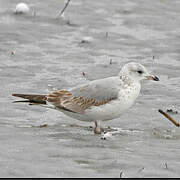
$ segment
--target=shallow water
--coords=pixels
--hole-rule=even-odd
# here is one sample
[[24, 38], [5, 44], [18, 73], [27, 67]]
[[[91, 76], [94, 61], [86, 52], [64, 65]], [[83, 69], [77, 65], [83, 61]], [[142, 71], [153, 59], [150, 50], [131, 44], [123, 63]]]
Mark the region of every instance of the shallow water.
[[[25, 0], [31, 7], [31, 11], [25, 15], [18, 15], [12, 14], [18, 0], [0, 0], [0, 80], [1, 84], [0, 103], [0, 177], [124, 177], [180, 177], [180, 157], [180, 133], [179, 129], [159, 113], [158, 109], [166, 110], [170, 108], [179, 111], [180, 65], [179, 41], [180, 23], [180, 1], [176, 0], [155, 0], [149, 1], [141, 0], [137, 1], [127, 0], [108, 0], [94, 1], [72, 0], [65, 12], [65, 19], [57, 18], [57, 15], [63, 7], [66, 2], [55, 0]], [[120, 132], [105, 140], [98, 136], [93, 134], [93, 130], [89, 127], [95, 124], [74, 120], [57, 111], [37, 106], [29, 106], [25, 104], [16, 104], [11, 102], [16, 99], [10, 95], [14, 93], [47, 93], [54, 89], [68, 88], [96, 79], [116, 75], [124, 63], [135, 60], [145, 65], [149, 70], [160, 78], [160, 82], [144, 82], [141, 93], [133, 107], [132, 107], [118, 119], [102, 123], [104, 127], [113, 127], [120, 128]], [[87, 43], [82, 43], [83, 37], [91, 37], [91, 41]], [[172, 115], [178, 122], [180, 114]], [[36, 13], [32, 12], [34, 6]], [[85, 78], [81, 73], [85, 72]], [[109, 63], [112, 58], [112, 64]]]

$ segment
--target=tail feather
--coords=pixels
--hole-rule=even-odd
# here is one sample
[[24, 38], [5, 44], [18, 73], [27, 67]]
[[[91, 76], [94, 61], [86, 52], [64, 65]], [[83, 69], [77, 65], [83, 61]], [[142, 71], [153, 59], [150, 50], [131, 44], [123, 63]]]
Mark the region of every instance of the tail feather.
[[20, 97], [21, 98], [28, 99], [25, 101], [14, 101], [17, 102], [24, 102], [35, 103], [42, 104], [46, 104], [46, 95], [42, 95], [30, 94], [12, 94], [12, 96]]

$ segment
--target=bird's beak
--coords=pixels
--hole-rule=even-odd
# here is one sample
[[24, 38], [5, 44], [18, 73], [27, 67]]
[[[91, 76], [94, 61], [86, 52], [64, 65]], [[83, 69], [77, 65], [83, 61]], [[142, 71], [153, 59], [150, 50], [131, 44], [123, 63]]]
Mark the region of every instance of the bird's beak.
[[146, 76], [148, 80], [160, 81], [159, 80], [159, 78], [157, 76], [149, 75], [151, 76]]

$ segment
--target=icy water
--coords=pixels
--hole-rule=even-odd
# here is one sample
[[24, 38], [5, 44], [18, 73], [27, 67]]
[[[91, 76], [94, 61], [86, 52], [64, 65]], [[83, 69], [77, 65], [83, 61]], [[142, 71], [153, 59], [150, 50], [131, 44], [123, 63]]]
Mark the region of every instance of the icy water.
[[[57, 18], [57, 15], [64, 6], [66, 2], [57, 0], [26, 0], [31, 10], [27, 15], [17, 15], [13, 13], [18, 0], [0, 0], [0, 96], [0, 177], [121, 177], [180, 177], [180, 130], [158, 112], [158, 108], [165, 110], [171, 108], [180, 112], [180, 50], [180, 0], [137, 0], [72, 0], [65, 12], [65, 18]], [[160, 78], [160, 82], [144, 82], [141, 93], [133, 107], [132, 107], [118, 119], [102, 123], [104, 127], [113, 127], [120, 128], [121, 132], [103, 141], [99, 135], [94, 135], [93, 130], [88, 126], [93, 126], [93, 123], [87, 123], [72, 119], [57, 111], [37, 106], [30, 106], [26, 104], [19, 104], [11, 103], [16, 99], [10, 95], [16, 93], [47, 93], [55, 89], [65, 89], [96, 79], [116, 75], [124, 64], [130, 61], [139, 62], [146, 66], [149, 70]], [[180, 122], [180, 115], [176, 113], [173, 117]], [[84, 37], [90, 37], [90, 42], [83, 42]]]

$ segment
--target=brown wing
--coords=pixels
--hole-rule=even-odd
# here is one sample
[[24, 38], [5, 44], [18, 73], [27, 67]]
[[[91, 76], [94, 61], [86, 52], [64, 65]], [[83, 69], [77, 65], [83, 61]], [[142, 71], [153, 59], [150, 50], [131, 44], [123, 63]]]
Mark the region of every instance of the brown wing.
[[93, 106], [99, 106], [107, 103], [112, 100], [114, 99], [112, 98], [107, 100], [101, 101], [99, 101], [93, 98], [87, 97], [77, 96], [72, 96], [71, 92], [70, 92], [66, 90], [57, 90], [59, 91], [54, 91], [47, 95], [43, 95], [27, 94], [11, 94], [14, 96], [23, 98], [28, 100], [26, 101], [15, 101], [18, 102], [28, 102], [36, 104], [46, 104], [46, 102], [48, 102], [52, 104], [57, 108], [62, 109], [76, 113], [84, 113], [85, 110], [90, 108]]
[[51, 93], [47, 96], [47, 101], [51, 103], [57, 107], [55, 108], [63, 109], [69, 111], [71, 111], [77, 113], [84, 113], [85, 110], [91, 108], [93, 106], [99, 106], [107, 103], [112, 100], [113, 99], [111, 99], [104, 101], [101, 102], [96, 100], [92, 98], [85, 98], [81, 96], [77, 97], [73, 97], [71, 93], [69, 91], [65, 90], [61, 90], [59, 91], [55, 91]]

